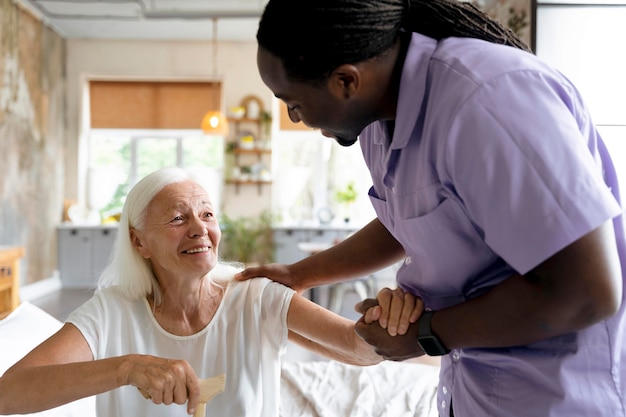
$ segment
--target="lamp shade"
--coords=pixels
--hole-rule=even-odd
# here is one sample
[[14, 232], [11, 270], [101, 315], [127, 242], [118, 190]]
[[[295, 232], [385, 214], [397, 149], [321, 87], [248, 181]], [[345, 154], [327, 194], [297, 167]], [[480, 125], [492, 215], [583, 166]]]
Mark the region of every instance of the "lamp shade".
[[201, 123], [201, 127], [205, 134], [211, 135], [215, 135], [226, 136], [228, 133], [228, 123], [226, 118], [222, 112], [216, 111], [208, 111], [204, 116]]

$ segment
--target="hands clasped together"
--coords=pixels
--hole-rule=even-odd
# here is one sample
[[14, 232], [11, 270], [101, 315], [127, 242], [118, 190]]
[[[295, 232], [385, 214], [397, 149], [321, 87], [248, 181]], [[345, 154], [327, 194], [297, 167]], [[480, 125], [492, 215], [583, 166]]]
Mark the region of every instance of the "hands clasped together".
[[355, 325], [355, 331], [364, 341], [375, 347], [375, 352], [388, 360], [400, 361], [425, 355], [417, 342], [418, 327], [416, 323], [424, 310], [424, 304], [421, 299], [399, 288], [394, 289], [384, 288], [377, 294], [377, 299], [365, 299], [355, 306], [356, 311], [363, 315]]

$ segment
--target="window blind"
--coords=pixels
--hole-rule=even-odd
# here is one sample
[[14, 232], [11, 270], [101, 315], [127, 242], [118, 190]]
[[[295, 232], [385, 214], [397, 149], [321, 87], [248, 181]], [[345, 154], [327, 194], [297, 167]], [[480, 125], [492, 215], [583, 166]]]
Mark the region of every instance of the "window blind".
[[90, 124], [91, 128], [121, 129], [199, 129], [202, 118], [208, 110], [220, 110], [221, 96], [221, 82], [200, 82], [173, 81], [169, 82], [107, 81], [90, 81], [89, 88]]

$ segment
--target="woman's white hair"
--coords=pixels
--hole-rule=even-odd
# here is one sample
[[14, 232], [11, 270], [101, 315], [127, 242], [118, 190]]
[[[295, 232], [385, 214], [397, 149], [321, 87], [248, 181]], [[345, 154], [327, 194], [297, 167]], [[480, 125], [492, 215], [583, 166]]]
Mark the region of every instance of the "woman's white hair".
[[[131, 243], [130, 228], [143, 229], [148, 206], [155, 196], [168, 185], [189, 180], [195, 181], [207, 191], [207, 187], [198, 172], [189, 171], [179, 168], [163, 168], [148, 175], [138, 182], [130, 191], [125, 201], [121, 215], [116, 238], [109, 263], [100, 276], [98, 283], [99, 288], [111, 286], [116, 286], [121, 293], [131, 300], [137, 300], [150, 294], [154, 295], [156, 301], [160, 299], [160, 287], [152, 271], [150, 261], [142, 257]], [[230, 279], [241, 267], [237, 265], [218, 262], [215, 268], [208, 274], [211, 282], [224, 283]]]

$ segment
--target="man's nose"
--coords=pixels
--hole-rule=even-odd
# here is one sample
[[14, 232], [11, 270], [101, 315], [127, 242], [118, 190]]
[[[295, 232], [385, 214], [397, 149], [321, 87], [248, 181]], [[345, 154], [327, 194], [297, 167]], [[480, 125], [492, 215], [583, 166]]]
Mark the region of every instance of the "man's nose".
[[290, 120], [294, 123], [299, 123], [301, 120], [299, 116], [296, 111], [292, 110], [293, 109], [288, 109], [288, 113]]

